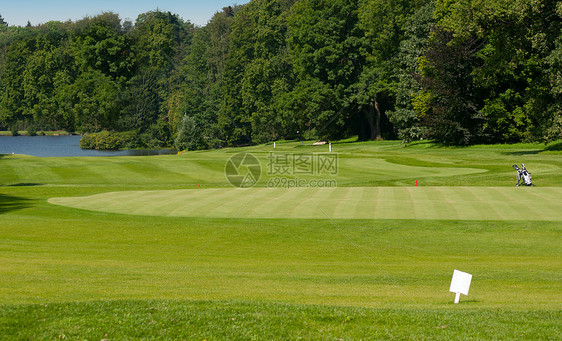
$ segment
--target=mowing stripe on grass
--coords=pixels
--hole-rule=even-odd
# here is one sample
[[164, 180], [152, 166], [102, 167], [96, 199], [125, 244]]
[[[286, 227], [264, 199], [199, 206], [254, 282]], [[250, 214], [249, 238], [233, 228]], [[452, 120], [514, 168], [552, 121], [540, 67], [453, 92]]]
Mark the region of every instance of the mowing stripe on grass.
[[525, 220], [562, 221], [562, 187], [538, 188], [461, 187], [341, 187], [337, 188], [305, 188], [283, 189], [254, 188], [248, 189], [198, 189], [112, 192], [83, 197], [51, 198], [49, 203], [81, 209], [124, 214], [160, 216], [259, 218], [323, 219], [327, 218], [340, 219], [433, 219], [456, 220]]

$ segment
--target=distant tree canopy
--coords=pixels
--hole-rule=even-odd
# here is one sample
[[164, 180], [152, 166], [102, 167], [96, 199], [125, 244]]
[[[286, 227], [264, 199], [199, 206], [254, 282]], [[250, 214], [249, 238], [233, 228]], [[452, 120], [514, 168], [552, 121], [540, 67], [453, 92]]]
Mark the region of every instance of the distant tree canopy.
[[73, 22], [49, 22], [43, 25], [22, 27], [9, 26], [0, 15], [0, 129], [66, 130], [84, 133], [106, 130], [134, 132], [134, 145], [141, 147], [161, 147], [175, 144], [180, 148], [197, 149], [260, 143], [282, 139], [336, 139], [356, 135], [362, 140], [399, 137], [407, 141], [426, 137], [448, 144], [464, 144], [554, 140], [562, 138], [562, 5], [556, 0], [254, 0], [245, 5], [227, 7], [216, 13], [205, 27], [197, 27], [168, 12], [154, 11], [140, 14], [135, 22], [122, 21], [116, 13], [107, 13]]

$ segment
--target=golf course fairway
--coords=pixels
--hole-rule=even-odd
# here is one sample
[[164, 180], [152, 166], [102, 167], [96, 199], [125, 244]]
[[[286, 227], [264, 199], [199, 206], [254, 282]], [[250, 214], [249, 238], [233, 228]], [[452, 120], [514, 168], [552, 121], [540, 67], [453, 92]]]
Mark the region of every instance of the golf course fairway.
[[246, 189], [230, 188], [139, 191], [128, 191], [104, 193], [83, 197], [66, 197], [49, 199], [49, 203], [76, 208], [112, 213], [139, 215], [218, 218], [329, 219], [403, 219], [488, 220], [535, 220], [562, 221], [562, 212], [559, 201], [562, 196], [562, 187], [538, 188], [531, 188], [525, 193], [527, 200], [523, 210], [521, 202], [514, 200], [521, 192], [520, 188], [482, 187], [338, 187], [333, 188], [250, 188]]
[[[562, 331], [562, 153], [559, 148], [537, 144], [448, 147], [422, 141], [405, 146], [398, 141], [332, 142], [332, 154], [326, 146], [314, 146], [311, 141], [278, 141], [274, 149], [272, 144], [144, 157], [39, 157], [0, 154], [0, 340], [16, 340], [348, 340], [395, 339], [406, 340], [559, 339]], [[454, 269], [473, 275], [469, 293], [454, 305], [455, 294], [448, 291]], [[515, 187], [516, 175], [511, 165], [525, 163], [537, 187]], [[232, 186], [232, 163], [237, 173], [250, 172], [257, 180], [249, 189]], [[298, 167], [286, 169], [284, 161], [311, 160], [312, 171], [304, 175]], [[237, 154], [255, 162], [235, 164]], [[331, 160], [332, 168], [320, 169], [320, 160]], [[306, 186], [288, 186], [298, 181]]]

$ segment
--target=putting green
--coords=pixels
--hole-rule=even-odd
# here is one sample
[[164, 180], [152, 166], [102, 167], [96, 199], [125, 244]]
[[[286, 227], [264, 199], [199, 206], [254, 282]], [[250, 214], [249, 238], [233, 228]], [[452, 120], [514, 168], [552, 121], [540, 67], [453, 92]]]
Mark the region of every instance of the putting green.
[[248, 189], [230, 188], [110, 192], [82, 197], [50, 198], [49, 203], [81, 209], [114, 213], [138, 215], [230, 218], [278, 218], [301, 219], [430, 219], [453, 220], [525, 220], [562, 221], [562, 187], [529, 188], [493, 187], [340, 187], [336, 188], [296, 188], [290, 189], [252, 188]]

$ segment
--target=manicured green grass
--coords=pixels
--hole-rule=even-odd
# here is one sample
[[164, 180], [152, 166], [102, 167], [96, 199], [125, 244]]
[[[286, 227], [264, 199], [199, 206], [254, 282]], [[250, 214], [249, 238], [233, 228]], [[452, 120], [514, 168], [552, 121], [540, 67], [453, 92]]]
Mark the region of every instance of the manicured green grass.
[[[338, 187], [405, 186], [414, 186], [417, 179], [420, 186], [460, 186], [511, 187], [515, 185], [515, 173], [511, 164], [524, 162], [532, 174], [534, 183], [541, 187], [562, 186], [560, 171], [562, 167], [562, 151], [545, 151], [545, 145], [478, 146], [462, 148], [446, 148], [424, 143], [403, 147], [397, 142], [382, 141], [375, 143], [351, 143], [333, 144], [333, 150], [338, 156], [338, 172], [334, 175], [322, 173], [321, 179], [336, 179]], [[141, 189], [175, 189], [202, 188], [231, 187], [224, 175], [225, 162], [233, 155], [242, 152], [249, 152], [258, 157], [262, 166], [262, 176], [257, 186], [266, 188], [269, 178], [268, 155], [287, 155], [309, 153], [327, 153], [329, 147], [304, 145], [297, 143], [278, 143], [276, 149], [269, 145], [262, 146], [186, 153], [178, 155], [143, 157], [115, 157], [45, 158], [5, 155], [2, 170], [2, 182], [6, 185], [29, 183], [52, 185], [78, 185], [77, 191], [86, 186], [106, 187], [99, 192], [106, 192], [112, 188], [136, 190]], [[299, 173], [298, 178], [310, 179], [318, 177]]]
[[[295, 143], [278, 143], [275, 150], [268, 146], [146, 157], [83, 158], [40, 158], [8, 155], [0, 158], [0, 339], [129, 339], [133, 338], [228, 339], [444, 339], [521, 338], [556, 339], [559, 335], [562, 280], [560, 200], [562, 154], [539, 145], [481, 146], [466, 148], [445, 148], [424, 143], [403, 148], [398, 142], [386, 142], [333, 144], [340, 165], [335, 175], [305, 175], [306, 180], [321, 177], [337, 180], [338, 189], [267, 189], [267, 182], [275, 175], [266, 173], [269, 153], [315, 153], [327, 150]], [[224, 166], [230, 155], [247, 150], [261, 159], [263, 174], [255, 189], [232, 189], [224, 174]], [[447, 291], [454, 268], [474, 274], [469, 296], [462, 296], [460, 305], [453, 305], [454, 294]], [[324, 196], [323, 190], [334, 192], [314, 207], [326, 213], [324, 218], [307, 215], [306, 207], [276, 216], [274, 212]], [[536, 188], [514, 188], [515, 173], [510, 164], [524, 162], [532, 173]], [[49, 204], [50, 198], [75, 203], [90, 195], [86, 209]], [[269, 207], [267, 201], [277, 192], [278, 207]], [[129, 214], [110, 213], [121, 204]], [[375, 200], [383, 192], [390, 200]], [[445, 202], [440, 207], [438, 193]]]
[[36, 207], [17, 211], [2, 218], [2, 270], [4, 280], [0, 298], [5, 304], [128, 299], [205, 299], [272, 300], [281, 302], [379, 307], [449, 307], [454, 296], [447, 290], [454, 267], [472, 273], [475, 277], [469, 301], [475, 300], [477, 308], [502, 307], [516, 309], [536, 308], [557, 309], [556, 296], [560, 288], [559, 222], [513, 222], [406, 220], [306, 220], [169, 218], [116, 215], [68, 209], [53, 210]]
[[139, 215], [232, 218], [241, 217], [247, 218], [304, 219], [435, 219], [458, 220], [539, 220], [562, 221], [562, 212], [559, 201], [562, 196], [562, 187], [531, 188], [525, 192], [525, 207], [518, 198], [522, 193], [522, 189], [507, 187], [351, 187], [317, 188], [291, 188], [287, 189], [271, 188], [230, 188], [141, 191], [122, 191], [105, 193], [82, 197], [66, 197], [49, 199], [49, 203], [83, 209], [114, 213]]

